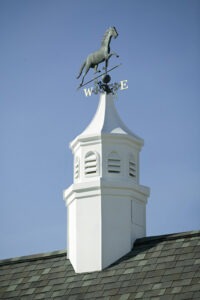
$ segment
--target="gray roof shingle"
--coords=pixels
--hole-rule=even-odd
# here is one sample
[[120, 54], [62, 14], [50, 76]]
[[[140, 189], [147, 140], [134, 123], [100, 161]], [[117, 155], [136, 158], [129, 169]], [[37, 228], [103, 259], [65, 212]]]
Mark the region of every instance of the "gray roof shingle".
[[106, 299], [110, 300], [147, 299], [165, 299], [169, 300], [192, 299], [200, 299], [200, 231], [193, 231], [191, 232], [138, 239], [135, 243], [132, 251], [109, 267], [101, 272], [97, 272], [80, 274], [76, 274], [73, 269], [70, 262], [66, 257], [66, 251], [60, 251], [49, 253], [4, 260], [0, 261], [0, 299], [18, 299], [22, 300], [27, 299], [67, 299], [71, 300], [84, 299]]

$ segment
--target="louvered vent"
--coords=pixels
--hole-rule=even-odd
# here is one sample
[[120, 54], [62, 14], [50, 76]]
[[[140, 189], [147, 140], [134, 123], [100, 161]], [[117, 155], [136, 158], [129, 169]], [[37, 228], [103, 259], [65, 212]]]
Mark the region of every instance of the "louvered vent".
[[86, 154], [85, 159], [85, 175], [96, 175], [97, 173], [97, 156], [94, 152], [90, 152]]
[[80, 158], [76, 157], [74, 167], [74, 178], [77, 179], [79, 178], [79, 159]]
[[132, 156], [129, 161], [129, 176], [134, 177], [132, 178], [136, 178], [136, 164], [134, 159], [133, 156]]
[[113, 152], [109, 155], [108, 160], [108, 172], [111, 173], [120, 173], [121, 166], [121, 162], [119, 157], [117, 153]]

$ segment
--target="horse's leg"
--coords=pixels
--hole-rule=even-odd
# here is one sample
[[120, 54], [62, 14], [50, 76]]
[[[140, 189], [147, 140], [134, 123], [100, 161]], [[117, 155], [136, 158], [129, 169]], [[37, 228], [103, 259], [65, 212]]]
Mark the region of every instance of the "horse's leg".
[[105, 59], [105, 67], [103, 68], [105, 71], [106, 74], [107, 72], [108, 63], [109, 55], [108, 58]]
[[86, 64], [85, 69], [84, 76], [83, 74], [82, 80], [80, 86], [82, 86], [84, 81], [84, 79], [90, 68], [90, 65], [88, 64]]
[[102, 71], [98, 70], [98, 65], [97, 63], [94, 67], [95, 72], [94, 73], [94, 74], [99, 73]]
[[85, 66], [86, 62], [85, 60], [81, 67], [78, 75], [77, 78], [78, 79], [81, 75]]
[[108, 54], [105, 60], [105, 67], [103, 68], [105, 71], [105, 73], [107, 73], [108, 63], [109, 60], [112, 55], [116, 55], [116, 57], [120, 57], [119, 56], [116, 52], [112, 52]]
[[111, 51], [110, 56], [115, 55], [116, 57], [120, 57], [119, 56], [116, 52], [112, 52]]

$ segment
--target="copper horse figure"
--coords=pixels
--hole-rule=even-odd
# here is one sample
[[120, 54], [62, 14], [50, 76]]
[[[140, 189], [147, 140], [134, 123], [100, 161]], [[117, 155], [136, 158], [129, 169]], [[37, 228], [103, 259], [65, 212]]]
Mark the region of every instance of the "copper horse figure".
[[116, 55], [114, 56], [119, 57], [118, 53], [112, 52], [111, 52], [110, 48], [110, 44], [112, 37], [117, 39], [118, 33], [115, 27], [111, 27], [106, 30], [102, 40], [100, 49], [90, 54], [83, 63], [80, 69], [79, 74], [77, 77], [77, 79], [80, 77], [84, 69], [84, 72], [81, 83], [80, 82], [80, 87], [83, 85], [84, 79], [90, 68], [94, 68], [95, 72], [95, 73], [100, 72], [98, 69], [98, 65], [103, 62], [105, 61], [105, 68], [104, 66], [105, 71], [107, 71], [108, 63], [108, 61], [112, 55]]

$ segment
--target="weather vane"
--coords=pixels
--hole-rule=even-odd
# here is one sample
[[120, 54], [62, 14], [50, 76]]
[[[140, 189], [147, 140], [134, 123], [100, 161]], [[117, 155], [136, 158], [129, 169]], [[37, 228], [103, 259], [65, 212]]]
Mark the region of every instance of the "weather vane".
[[[115, 27], [111, 27], [106, 30], [101, 43], [101, 47], [96, 51], [88, 55], [88, 56], [81, 66], [77, 79], [82, 75], [82, 79], [78, 89], [83, 87], [94, 81], [94, 87], [86, 89], [85, 87], [84, 91], [86, 96], [91, 96], [92, 93], [98, 94], [98, 92], [115, 93], [119, 89], [123, 90], [128, 88], [127, 84], [127, 80], [120, 81], [120, 83], [109, 84], [111, 77], [108, 73], [121, 65], [121, 63], [109, 69], [108, 68], [108, 62], [111, 56], [115, 55], [116, 57], [120, 56], [115, 52], [110, 50], [110, 43], [112, 38], [117, 38], [118, 33]], [[88, 72], [92, 67], [95, 72], [95, 77], [84, 84], [85, 77]], [[101, 72], [101, 70], [98, 70], [98, 65], [103, 62], [105, 62], [105, 66], [103, 67], [101, 75], [96, 76], [96, 74]], [[97, 80], [101, 78], [101, 80]]]

